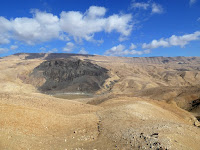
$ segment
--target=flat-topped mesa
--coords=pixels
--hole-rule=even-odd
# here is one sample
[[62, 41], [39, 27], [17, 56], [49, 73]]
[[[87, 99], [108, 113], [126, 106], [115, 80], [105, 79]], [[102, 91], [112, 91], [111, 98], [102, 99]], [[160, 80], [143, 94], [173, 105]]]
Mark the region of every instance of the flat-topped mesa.
[[62, 92], [60, 93], [67, 92], [72, 92], [77, 93], [75, 92], [93, 93], [99, 90], [104, 83], [107, 78], [109, 78], [108, 73], [107, 75], [108, 70], [99, 66], [88, 61], [83, 61], [79, 59], [67, 58], [69, 59], [57, 59], [53, 60], [45, 61], [35, 68], [31, 74], [31, 78], [35, 78], [37, 81], [37, 78], [44, 78], [46, 81], [43, 85], [38, 87], [39, 90], [44, 93], [53, 93]]

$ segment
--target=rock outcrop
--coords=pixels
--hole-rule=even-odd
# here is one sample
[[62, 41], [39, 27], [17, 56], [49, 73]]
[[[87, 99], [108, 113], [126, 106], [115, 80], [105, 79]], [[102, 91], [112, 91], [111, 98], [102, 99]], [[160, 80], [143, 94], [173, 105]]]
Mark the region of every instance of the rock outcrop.
[[99, 66], [88, 61], [83, 61], [79, 59], [69, 58], [67, 59], [59, 59], [46, 61], [42, 63], [37, 67], [35, 68], [31, 74], [32, 77], [37, 79], [38, 78], [45, 78], [46, 82], [41, 86], [37, 88], [42, 92], [49, 93], [53, 93], [57, 91], [62, 92], [79, 92], [92, 93], [100, 89], [106, 79], [109, 78], [108, 73], [107, 75], [108, 70]]

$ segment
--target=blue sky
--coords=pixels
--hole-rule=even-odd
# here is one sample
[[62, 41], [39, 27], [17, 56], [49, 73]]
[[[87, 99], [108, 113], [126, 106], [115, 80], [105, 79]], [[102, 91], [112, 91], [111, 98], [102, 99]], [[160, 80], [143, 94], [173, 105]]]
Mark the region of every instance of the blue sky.
[[44, 52], [71, 53], [93, 54], [104, 55], [136, 57], [163, 56], [200, 56], [200, 0], [147, 0], [145, 1], [139, 0], [56, 0], [0, 0], [0, 56], [4, 56], [16, 53], [23, 52], [27, 53], [31, 52], [38, 53]]

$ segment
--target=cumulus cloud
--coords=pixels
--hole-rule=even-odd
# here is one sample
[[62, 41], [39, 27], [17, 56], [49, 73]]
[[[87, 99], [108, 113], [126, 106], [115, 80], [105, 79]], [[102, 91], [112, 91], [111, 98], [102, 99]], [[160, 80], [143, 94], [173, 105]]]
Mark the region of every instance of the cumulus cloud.
[[151, 1], [150, 0], [146, 2], [137, 2], [134, 0], [133, 2], [132, 0], [131, 7], [131, 8], [136, 9], [151, 10], [152, 14], [159, 14], [163, 13], [163, 7], [161, 5]]
[[[132, 55], [139, 55], [146, 54], [150, 53], [150, 50], [139, 51], [132, 49], [128, 49], [130, 50], [126, 49], [126, 47], [124, 45], [120, 44], [116, 46], [115, 46], [108, 50], [103, 54], [107, 55], [112, 56], [117, 56]], [[130, 46], [130, 47], [131, 48], [133, 45]]]
[[3, 17], [0, 17], [0, 44], [6, 44], [10, 43], [10, 39], [9, 41], [10, 36], [8, 31], [12, 28], [12, 26], [10, 22], [10, 21]]
[[132, 17], [132, 16], [133, 15], [129, 14], [115, 15], [117, 14], [113, 15], [109, 17], [106, 19], [106, 23], [104, 27], [104, 30], [110, 33], [111, 32], [114, 30], [120, 33], [122, 34], [120, 35], [128, 36], [130, 33], [132, 29], [132, 24], [130, 24]]
[[98, 17], [104, 16], [106, 12], [106, 9], [103, 7], [91, 6], [86, 12], [86, 16], [89, 18], [94, 18], [94, 19]]
[[83, 13], [76, 11], [71, 11], [67, 12], [63, 11], [61, 14], [60, 22], [61, 28], [62, 30], [75, 38], [75, 40], [79, 40], [84, 39], [90, 42], [93, 38], [95, 33], [104, 31], [108, 33], [115, 31], [119, 33], [123, 36], [127, 36], [131, 33], [132, 27], [131, 21], [132, 19], [132, 15], [130, 14], [120, 14], [122, 15], [115, 14], [106, 18], [105, 16], [106, 10], [104, 7], [91, 6], [85, 13]]
[[76, 41], [80, 41], [83, 39], [89, 41], [94, 41], [95, 33], [100, 32], [105, 32], [110, 33], [114, 31], [120, 34], [120, 36], [126, 36], [130, 35], [133, 26], [132, 23], [132, 14], [116, 14], [106, 17], [105, 16], [107, 10], [104, 7], [92, 6], [84, 13], [77, 11], [70, 11], [66, 12], [66, 11], [61, 12], [60, 16], [53, 15], [52, 13], [42, 12], [38, 10], [32, 10], [33, 17], [30, 18], [26, 17], [14, 18], [9, 20], [5, 18], [0, 16], [0, 44], [8, 44], [11, 39], [17, 40], [32, 45], [37, 43], [49, 41], [53, 39], [57, 39], [66, 41], [70, 41], [70, 36], [74, 38]]
[[10, 48], [12, 50], [14, 50], [18, 48], [18, 46], [16, 45], [11, 45]]
[[88, 53], [83, 47], [79, 52], [79, 54], [88, 54]]
[[63, 51], [68, 52], [74, 51], [73, 50], [75, 46], [74, 43], [70, 42], [69, 41], [63, 49]]
[[164, 47], [179, 46], [182, 48], [186, 45], [190, 43], [189, 42], [193, 41], [198, 40], [200, 39], [200, 31], [197, 31], [191, 34], [186, 34], [182, 36], [179, 36], [173, 35], [169, 38], [162, 38], [159, 40], [154, 40], [150, 43], [148, 44], [144, 43], [142, 46], [142, 48], [147, 49], [152, 49], [160, 47]]
[[33, 18], [21, 17], [23, 18], [16, 18], [9, 20], [3, 17], [0, 17], [0, 34], [1, 32], [0, 39], [1, 43], [0, 44], [6, 44], [10, 42], [10, 39], [19, 40], [31, 45], [39, 42], [43, 42], [48, 41], [54, 38], [58, 38], [60, 30], [59, 22], [59, 18], [50, 13], [42, 12], [35, 10], [36, 11], [32, 11], [33, 15]]
[[54, 38], [58, 38], [60, 29], [59, 22], [59, 18], [50, 13], [42, 12], [36, 10], [36, 11], [33, 12], [33, 18], [25, 18], [27, 17], [20, 18], [16, 18], [13, 20], [11, 20], [12, 26], [12, 30], [14, 38], [14, 39], [25, 42], [28, 44], [34, 44], [38, 42], [43, 42], [48, 41]]

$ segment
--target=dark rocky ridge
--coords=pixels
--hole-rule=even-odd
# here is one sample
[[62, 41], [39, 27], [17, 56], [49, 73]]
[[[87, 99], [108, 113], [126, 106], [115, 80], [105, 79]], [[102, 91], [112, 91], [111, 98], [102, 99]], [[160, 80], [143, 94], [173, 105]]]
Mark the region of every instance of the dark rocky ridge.
[[35, 68], [31, 74], [32, 77], [37, 79], [38, 78], [46, 78], [46, 82], [41, 86], [37, 88], [44, 93], [68, 92], [78, 92], [93, 93], [101, 88], [107, 78], [109, 78], [108, 73], [107, 75], [108, 70], [99, 66], [88, 61], [84, 61], [77, 59], [70, 58], [66, 59], [61, 59], [49, 60], [42, 63], [37, 67]]

